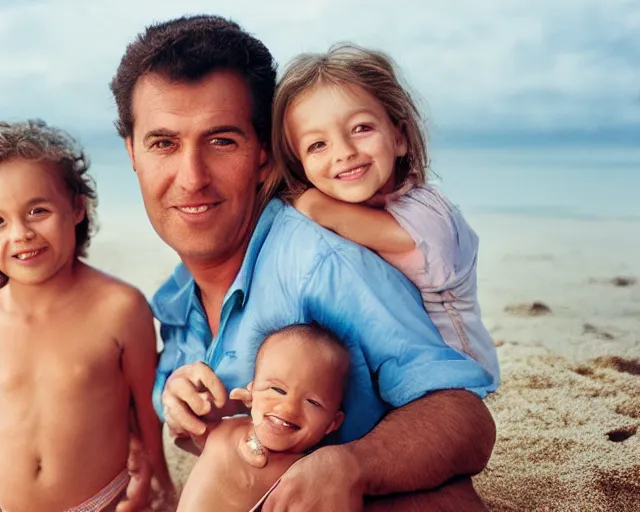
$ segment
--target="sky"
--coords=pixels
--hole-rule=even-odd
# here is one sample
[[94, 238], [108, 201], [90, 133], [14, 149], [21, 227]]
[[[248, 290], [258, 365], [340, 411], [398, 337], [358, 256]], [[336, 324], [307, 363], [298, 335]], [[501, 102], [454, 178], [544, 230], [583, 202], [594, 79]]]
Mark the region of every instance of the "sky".
[[189, 14], [211, 13], [230, 17], [265, 43], [281, 67], [299, 52], [322, 52], [338, 41], [350, 41], [387, 52], [397, 62], [426, 119], [434, 170], [442, 177], [444, 190], [462, 206], [622, 215], [640, 215], [640, 206], [636, 198], [640, 180], [640, 0], [370, 0], [366, 2], [349, 0], [231, 0], [223, 3], [212, 0], [0, 0], [0, 120], [15, 120], [38, 117], [72, 132], [88, 150], [98, 186], [102, 212], [116, 210], [124, 204], [141, 206], [139, 191], [122, 143], [112, 126], [117, 112], [108, 85], [127, 45], [149, 24]]
[[113, 128], [115, 108], [108, 86], [127, 44], [148, 24], [191, 13], [214, 13], [233, 18], [267, 45], [281, 67], [294, 55], [303, 51], [325, 51], [333, 42], [349, 41], [383, 50], [395, 58], [427, 118], [429, 131], [436, 140], [475, 144], [559, 140], [629, 142], [640, 136], [640, 3], [636, 0], [591, 1], [587, 0], [406, 0], [357, 2], [349, 0], [292, 0], [215, 2], [211, 0], [93, 0], [85, 3], [74, 0], [0, 0], [0, 116], [7, 120], [36, 116], [71, 130], [92, 146], [107, 149], [119, 144]]

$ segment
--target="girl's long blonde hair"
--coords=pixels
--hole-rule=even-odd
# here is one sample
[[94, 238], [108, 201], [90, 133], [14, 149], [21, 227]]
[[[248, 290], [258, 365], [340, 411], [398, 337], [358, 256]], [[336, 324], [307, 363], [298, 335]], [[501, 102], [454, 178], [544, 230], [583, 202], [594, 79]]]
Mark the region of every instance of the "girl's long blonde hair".
[[274, 159], [274, 169], [264, 186], [264, 191], [269, 198], [279, 193], [287, 198], [295, 197], [312, 186], [307, 179], [302, 165], [288, 141], [285, 131], [285, 118], [287, 110], [303, 93], [320, 84], [341, 86], [348, 85], [357, 85], [377, 99], [383, 106], [395, 126], [400, 126], [407, 140], [407, 154], [397, 159], [395, 169], [396, 189], [408, 183], [416, 185], [426, 182], [429, 162], [423, 121], [419, 111], [406, 88], [402, 85], [392, 59], [382, 52], [366, 49], [350, 43], [341, 43], [331, 47], [326, 54], [301, 54], [288, 64], [278, 84], [273, 102], [272, 147]]

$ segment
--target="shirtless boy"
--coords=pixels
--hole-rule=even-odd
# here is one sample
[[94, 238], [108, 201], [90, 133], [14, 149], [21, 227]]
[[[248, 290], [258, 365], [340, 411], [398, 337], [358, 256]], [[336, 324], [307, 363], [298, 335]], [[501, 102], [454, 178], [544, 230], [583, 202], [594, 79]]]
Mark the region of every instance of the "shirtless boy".
[[292, 464], [320, 442], [326, 435], [338, 429], [344, 417], [340, 406], [349, 367], [349, 353], [332, 333], [316, 324], [297, 324], [280, 329], [266, 338], [257, 355], [253, 382], [248, 385], [246, 397], [237, 390], [232, 391], [231, 396], [249, 398], [252, 403], [250, 416], [222, 419], [207, 435], [203, 452], [190, 475], [179, 503], [178, 512], [248, 512]]
[[87, 173], [88, 163], [82, 151], [67, 134], [40, 122], [0, 123], [0, 508], [6, 512], [41, 512], [114, 510], [128, 482], [127, 466], [130, 404], [134, 407], [147, 456], [163, 490], [172, 489], [162, 450], [160, 424], [152, 407], [151, 394], [157, 357], [152, 316], [142, 293], [80, 262], [89, 240], [95, 194]]

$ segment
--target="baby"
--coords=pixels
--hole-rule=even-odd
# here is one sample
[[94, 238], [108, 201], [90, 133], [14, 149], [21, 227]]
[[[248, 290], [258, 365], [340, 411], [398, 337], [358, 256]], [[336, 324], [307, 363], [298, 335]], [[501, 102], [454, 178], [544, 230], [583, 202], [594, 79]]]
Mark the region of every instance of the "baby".
[[89, 241], [95, 195], [84, 153], [68, 135], [39, 121], [13, 124], [0, 123], [0, 508], [6, 512], [69, 512], [114, 510], [128, 483], [127, 459], [129, 450], [130, 406], [134, 409], [147, 457], [162, 487], [169, 492], [172, 488], [162, 449], [160, 424], [152, 407], [151, 394], [157, 357], [152, 315], [141, 292], [81, 262]]
[[232, 391], [230, 396], [248, 398], [251, 402], [250, 415], [222, 419], [207, 435], [203, 451], [187, 481], [178, 506], [178, 512], [204, 512], [209, 511], [248, 512], [293, 463], [318, 444], [328, 434], [338, 429], [342, 423], [344, 415], [340, 408], [349, 368], [349, 353], [335, 335], [317, 324], [295, 324], [276, 331], [265, 339], [256, 357], [254, 379], [248, 386], [244, 395], [237, 390]]

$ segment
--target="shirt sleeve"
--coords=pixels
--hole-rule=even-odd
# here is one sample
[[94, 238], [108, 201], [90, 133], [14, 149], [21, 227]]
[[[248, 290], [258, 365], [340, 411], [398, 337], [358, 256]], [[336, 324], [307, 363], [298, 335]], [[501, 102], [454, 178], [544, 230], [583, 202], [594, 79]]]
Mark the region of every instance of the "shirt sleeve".
[[492, 378], [475, 360], [448, 347], [425, 311], [419, 293], [406, 277], [371, 252], [354, 244], [343, 245], [345, 250], [329, 251], [306, 284], [305, 303], [309, 316], [335, 331], [353, 349], [355, 344], [362, 353], [382, 399], [394, 407], [399, 407], [430, 392], [446, 389], [466, 389], [482, 397], [495, 389]]
[[463, 218], [459, 210], [446, 199], [434, 186], [422, 186], [411, 190], [399, 198], [387, 204], [386, 209], [412, 238], [418, 250], [423, 254], [425, 266], [419, 280], [419, 286], [424, 291], [435, 292], [456, 286], [470, 271], [477, 254], [478, 241], [476, 235]]

